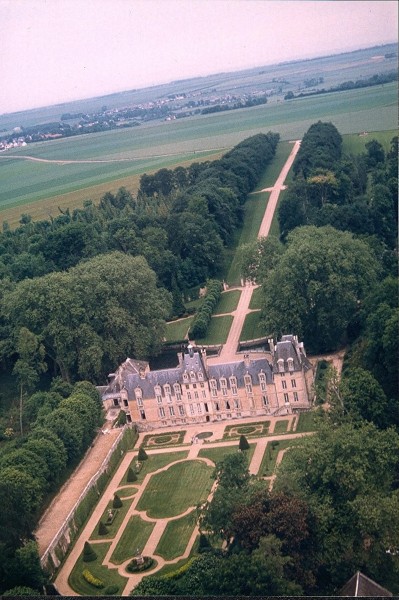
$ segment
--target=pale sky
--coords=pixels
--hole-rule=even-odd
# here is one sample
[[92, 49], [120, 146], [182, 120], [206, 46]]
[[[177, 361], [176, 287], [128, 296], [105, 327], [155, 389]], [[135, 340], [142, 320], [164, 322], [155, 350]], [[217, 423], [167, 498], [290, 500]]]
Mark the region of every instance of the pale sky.
[[306, 58], [398, 41], [398, 1], [206, 0], [0, 0], [0, 114], [120, 91], [202, 75], [271, 64], [287, 60]]

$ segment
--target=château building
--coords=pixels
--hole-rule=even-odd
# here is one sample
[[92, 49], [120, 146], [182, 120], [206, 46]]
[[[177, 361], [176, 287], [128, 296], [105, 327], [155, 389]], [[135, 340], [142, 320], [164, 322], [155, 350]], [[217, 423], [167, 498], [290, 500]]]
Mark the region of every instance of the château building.
[[109, 374], [108, 385], [100, 388], [105, 409], [119, 407], [126, 412], [127, 421], [135, 423], [141, 430], [149, 427], [164, 427], [256, 416], [290, 414], [311, 408], [312, 397], [313, 369], [306, 355], [303, 343], [299, 342], [296, 336], [287, 335], [274, 345], [274, 340], [269, 340], [270, 352], [261, 357], [244, 353], [242, 359], [226, 363], [215, 363], [207, 357], [205, 350], [188, 345], [184, 352], [178, 354], [178, 363], [177, 367], [151, 371], [148, 363], [127, 358], [115, 373]]

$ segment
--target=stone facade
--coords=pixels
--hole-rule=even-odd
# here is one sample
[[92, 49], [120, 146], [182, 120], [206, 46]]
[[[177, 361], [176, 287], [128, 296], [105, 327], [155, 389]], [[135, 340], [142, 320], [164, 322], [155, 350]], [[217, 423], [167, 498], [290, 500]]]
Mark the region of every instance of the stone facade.
[[141, 429], [164, 427], [256, 416], [290, 414], [311, 408], [313, 370], [302, 343], [294, 335], [286, 335], [276, 344], [269, 339], [270, 353], [262, 356], [244, 354], [242, 359], [228, 363], [215, 363], [207, 358], [205, 351], [188, 345], [185, 351], [178, 354], [179, 364], [174, 368], [151, 371], [147, 362], [128, 359], [109, 378], [109, 385], [100, 389], [105, 409], [119, 407], [125, 410], [128, 422], [133, 422]]

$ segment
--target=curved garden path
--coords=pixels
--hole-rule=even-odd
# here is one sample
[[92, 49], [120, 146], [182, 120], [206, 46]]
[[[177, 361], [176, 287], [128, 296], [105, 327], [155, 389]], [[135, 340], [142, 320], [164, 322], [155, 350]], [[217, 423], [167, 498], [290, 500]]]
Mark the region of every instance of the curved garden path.
[[[60, 594], [66, 596], [75, 596], [79, 595], [69, 586], [68, 577], [83, 550], [85, 541], [89, 539], [113, 497], [115, 492], [127, 487], [137, 488], [138, 492], [133, 495], [133, 500], [114, 538], [105, 540], [91, 540], [91, 544], [111, 542], [110, 546], [102, 564], [111, 569], [117, 569], [119, 574], [128, 579], [121, 595], [127, 597], [144, 576], [157, 572], [166, 564], [174, 564], [189, 556], [198, 533], [198, 527], [194, 527], [184, 553], [171, 560], [166, 560], [155, 553], [158, 543], [169, 521], [178, 519], [195, 510], [195, 506], [189, 507], [181, 513], [168, 518], [157, 518], [149, 517], [146, 512], [137, 510], [137, 506], [152, 476], [168, 469], [175, 464], [191, 460], [199, 460], [210, 466], [214, 467], [214, 462], [207, 458], [198, 456], [200, 450], [230, 446], [238, 446], [238, 439], [223, 439], [224, 431], [229, 422], [191, 425], [187, 427], [183, 443], [179, 445], [153, 449], [145, 448], [148, 456], [187, 450], [187, 457], [176, 460], [157, 470], [147, 474], [141, 483], [133, 483], [128, 486], [119, 484], [138, 451], [136, 450], [127, 452], [72, 549], [62, 566], [55, 580], [56, 587]], [[155, 568], [140, 574], [132, 574], [125, 571], [131, 557], [120, 564], [112, 563], [111, 558], [132, 515], [139, 515], [142, 520], [156, 523], [142, 551], [142, 555], [155, 557], [157, 564]], [[268, 437], [250, 438], [250, 443], [256, 445], [249, 467], [250, 474], [258, 474], [267, 444], [269, 442], [296, 438], [312, 434], [304, 433], [295, 433], [296, 416], [291, 415], [278, 418], [260, 417], [256, 419], [257, 422], [270, 421]], [[212, 442], [198, 439], [198, 443], [191, 443], [193, 437], [202, 431], [212, 432]], [[277, 421], [287, 421], [287, 433], [273, 435], [274, 428]], [[235, 426], [248, 425], [248, 419], [241, 419], [233, 422]], [[153, 430], [150, 435], [165, 434], [165, 429]], [[144, 432], [139, 435], [138, 447], [148, 433]], [[209, 501], [214, 493], [216, 484], [214, 483], [208, 496]], [[281, 462], [282, 450], [276, 459]], [[125, 496], [121, 500], [127, 500], [132, 497]], [[272, 484], [273, 478], [268, 478]]]

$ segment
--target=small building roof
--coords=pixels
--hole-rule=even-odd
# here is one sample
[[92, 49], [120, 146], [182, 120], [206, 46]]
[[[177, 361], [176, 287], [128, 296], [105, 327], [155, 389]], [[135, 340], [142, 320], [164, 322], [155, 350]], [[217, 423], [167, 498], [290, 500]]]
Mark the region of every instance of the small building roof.
[[338, 594], [341, 597], [349, 596], [350, 597], [392, 597], [393, 595], [390, 591], [384, 588], [359, 571], [357, 571], [353, 576], [341, 589]]

